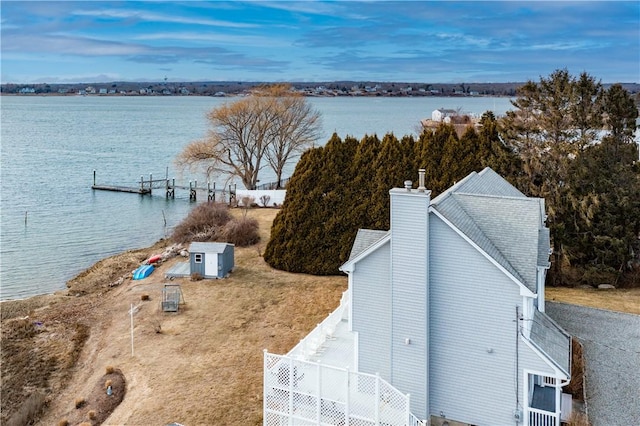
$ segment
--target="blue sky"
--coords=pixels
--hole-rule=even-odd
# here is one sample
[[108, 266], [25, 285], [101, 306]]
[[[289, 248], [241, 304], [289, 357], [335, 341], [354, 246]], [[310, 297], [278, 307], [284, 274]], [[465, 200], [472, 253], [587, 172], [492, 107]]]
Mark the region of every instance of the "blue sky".
[[4, 1], [0, 2], [1, 14], [1, 83], [59, 83], [127, 81], [289, 81], [382, 81], [446, 83], [536, 81], [559, 68], [567, 68], [574, 76], [584, 71], [605, 82], [640, 82], [640, 1], [579, 2], [521, 1], [500, 2], [360, 1], [267, 1], [251, 2], [229, 1], [142, 2], [82, 1]]

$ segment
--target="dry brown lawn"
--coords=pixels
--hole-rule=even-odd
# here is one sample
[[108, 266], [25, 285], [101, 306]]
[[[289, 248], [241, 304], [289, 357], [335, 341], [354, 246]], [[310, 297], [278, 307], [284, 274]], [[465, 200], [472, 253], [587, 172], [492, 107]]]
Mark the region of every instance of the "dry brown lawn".
[[[92, 397], [103, 381], [106, 366], [113, 366], [123, 372], [126, 382], [126, 397], [104, 424], [113, 425], [145, 425], [177, 422], [189, 425], [234, 424], [262, 424], [262, 381], [263, 349], [276, 353], [286, 353], [319, 322], [337, 307], [347, 282], [345, 277], [318, 277], [277, 271], [267, 266], [261, 256], [277, 209], [253, 209], [246, 214], [260, 221], [261, 243], [249, 248], [236, 248], [234, 270], [228, 279], [192, 281], [186, 278], [170, 281], [181, 285], [185, 303], [178, 313], [161, 313], [160, 304], [165, 271], [182, 258], [176, 258], [160, 266], [149, 278], [139, 281], [126, 280], [117, 287], [109, 288], [125, 271], [126, 275], [140, 262], [162, 249], [161, 243], [151, 249], [128, 252], [100, 262], [70, 282], [70, 289], [57, 295], [37, 298], [33, 301], [7, 304], [6, 321], [18, 321], [9, 317], [29, 314], [31, 319], [47, 317], [49, 328], [38, 335], [39, 341], [54, 341], [65, 329], [53, 327], [54, 322], [65, 323], [63, 306], [79, 306], [69, 320], [89, 323], [90, 333], [80, 355], [67, 369], [68, 375], [52, 375], [49, 381], [49, 406], [38, 425], [52, 425], [66, 418], [71, 424], [90, 421], [86, 417]], [[129, 309], [132, 304], [138, 308], [134, 316], [133, 351], [132, 356]], [[81, 411], [74, 406], [78, 397], [87, 400]], [[61, 347], [58, 355], [68, 357], [71, 349]], [[150, 300], [142, 301], [142, 295], [148, 295]], [[242, 210], [234, 210], [234, 214], [245, 214]]]
[[554, 287], [547, 287], [545, 290], [546, 300], [580, 305], [640, 315], [640, 288], [605, 290], [600, 290], [593, 288], [576, 288]]
[[[249, 248], [236, 248], [235, 269], [228, 279], [192, 281], [186, 278], [170, 281], [180, 284], [185, 302], [178, 313], [162, 313], [160, 307], [162, 287], [167, 281], [162, 274], [176, 262], [185, 260], [176, 258], [159, 267], [149, 278], [139, 281], [127, 280], [121, 285], [103, 293], [92, 307], [93, 328], [67, 386], [51, 399], [50, 406], [39, 425], [57, 424], [61, 419], [77, 419], [74, 401], [81, 396], [88, 400], [104, 373], [106, 366], [111, 365], [121, 370], [127, 382], [126, 397], [104, 424], [113, 425], [136, 425], [167, 424], [173, 421], [189, 425], [262, 424], [262, 382], [263, 348], [275, 353], [285, 353], [338, 305], [342, 293], [346, 288], [346, 277], [319, 277], [287, 273], [271, 269], [262, 259], [261, 253], [268, 238], [271, 223], [278, 210], [272, 209], [248, 210], [247, 216], [259, 219], [262, 242]], [[91, 297], [86, 284], [99, 285], [99, 275], [108, 276], [111, 283], [119, 276], [100, 270], [120, 261], [114, 258], [95, 266], [75, 282], [71, 292], [88, 293], [79, 299]], [[134, 340], [132, 356], [129, 309], [132, 304], [138, 308], [134, 318]], [[140, 260], [147, 258], [149, 252], [128, 255]], [[150, 301], [141, 301], [141, 295], [150, 295]], [[234, 214], [245, 214], [239, 210], [234, 210]]]
[[[127, 279], [116, 287], [109, 286], [124, 275], [128, 277], [140, 262], [163, 249], [167, 243], [160, 242], [151, 248], [127, 252], [100, 262], [70, 282], [70, 289], [57, 294], [2, 304], [2, 372], [3, 398], [10, 393], [17, 402], [35, 387], [47, 389], [48, 407], [38, 425], [53, 425], [65, 419], [87, 421], [86, 412], [97, 409], [89, 403], [103, 399], [94, 394], [101, 391], [106, 367], [112, 366], [122, 372], [126, 383], [126, 395], [104, 424], [112, 425], [160, 425], [176, 422], [188, 425], [257, 425], [262, 423], [262, 389], [263, 349], [276, 353], [286, 353], [336, 307], [347, 284], [345, 276], [321, 277], [288, 273], [269, 268], [261, 256], [277, 209], [253, 209], [248, 212], [236, 209], [232, 213], [256, 218], [260, 222], [261, 243], [248, 248], [236, 248], [235, 258], [236, 268], [228, 279], [192, 281], [183, 278], [170, 282], [181, 286], [185, 302], [178, 313], [162, 313], [160, 306], [165, 271], [182, 258], [172, 259], [159, 267], [149, 278], [139, 281]], [[574, 289], [548, 289], [548, 299], [639, 313], [640, 289], [602, 292]], [[25, 356], [40, 363], [27, 374], [23, 372], [20, 362]], [[130, 319], [130, 306], [135, 305], [132, 354]], [[41, 378], [44, 367], [49, 369], [45, 380], [26, 386], [27, 380]], [[84, 398], [88, 404], [81, 412], [74, 406], [77, 398]], [[34, 333], [31, 324], [35, 321], [42, 324]], [[5, 387], [9, 384], [15, 388], [11, 394]], [[147, 294], [150, 300], [141, 300]]]

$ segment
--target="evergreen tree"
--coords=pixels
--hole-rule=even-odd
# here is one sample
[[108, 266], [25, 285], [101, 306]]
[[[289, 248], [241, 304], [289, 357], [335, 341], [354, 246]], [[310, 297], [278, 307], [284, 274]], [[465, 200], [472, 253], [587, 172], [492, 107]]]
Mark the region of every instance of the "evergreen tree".
[[620, 85], [614, 85], [607, 91], [585, 72], [576, 80], [565, 70], [557, 70], [548, 78], [542, 78], [539, 84], [529, 82], [518, 91], [518, 98], [512, 103], [517, 109], [508, 113], [501, 123], [501, 130], [507, 143], [519, 156], [523, 166], [523, 173], [515, 183], [526, 194], [545, 198], [554, 251], [551, 279], [556, 284], [564, 283], [563, 266], [569, 264], [592, 270], [618, 270], [631, 253], [638, 234], [637, 224], [627, 218], [637, 216], [638, 204], [633, 201], [637, 182], [637, 171], [631, 163], [635, 147], [632, 143], [638, 113], [632, 99]]
[[482, 116], [479, 123], [480, 127], [478, 134], [478, 141], [479, 147], [476, 155], [480, 160], [481, 168], [490, 167], [499, 174], [515, 185], [522, 173], [522, 165], [519, 158], [512, 149], [505, 145], [499, 134], [499, 124], [493, 112], [487, 111]]
[[640, 230], [640, 169], [633, 163], [638, 153], [633, 143], [627, 143], [617, 147], [611, 138], [606, 138], [599, 144], [589, 146], [576, 161], [573, 168], [571, 205], [574, 212], [573, 217], [567, 223], [573, 238], [566, 248], [571, 254], [570, 258], [574, 265], [581, 265], [585, 273], [584, 282], [607, 282], [608, 276], [614, 276], [616, 280], [627, 270], [634, 254], [638, 252], [638, 237]]
[[424, 131], [417, 141], [408, 136], [399, 141], [393, 134], [386, 135], [381, 142], [376, 136], [365, 136], [361, 141], [348, 137], [343, 141], [335, 134], [325, 146], [307, 151], [298, 164], [289, 184], [285, 203], [274, 221], [271, 238], [265, 251], [265, 260], [274, 267], [290, 271], [333, 275], [348, 256], [357, 230], [363, 228], [387, 230], [389, 226], [389, 189], [402, 186], [405, 180], [415, 180], [417, 169], [426, 168], [426, 185], [434, 197], [473, 171], [489, 166], [514, 183], [526, 194], [545, 198], [555, 255], [551, 276], [562, 282], [559, 266], [570, 264], [585, 272], [583, 280], [589, 282], [626, 270], [638, 249], [640, 230], [640, 166], [637, 148], [633, 140], [638, 112], [632, 98], [619, 84], [606, 90], [585, 72], [576, 80], [562, 69], [537, 83], [529, 82], [519, 89], [513, 110], [499, 123], [490, 111], [482, 116], [478, 132], [471, 127], [459, 138], [453, 126], [443, 124], [433, 131]]
[[389, 230], [389, 190], [394, 187], [401, 187], [404, 181], [409, 179], [410, 173], [407, 169], [406, 159], [399, 142], [392, 134], [386, 134], [382, 141], [380, 151], [374, 165], [373, 186], [373, 192], [369, 207], [369, 217], [361, 227], [382, 230]]
[[596, 82], [594, 78], [585, 72], [583, 72], [574, 84], [574, 95], [573, 104], [571, 108], [571, 118], [575, 129], [577, 133], [579, 148], [582, 150], [596, 141], [599, 129], [603, 127], [602, 102], [602, 86], [600, 82]]
[[358, 140], [346, 138], [344, 142], [335, 134], [324, 147], [311, 150], [303, 155], [289, 183], [287, 195], [282, 209], [275, 219], [272, 228], [272, 237], [267, 245], [264, 255], [265, 261], [276, 268], [294, 272], [303, 272], [321, 275], [337, 274], [340, 261], [348, 258], [349, 243], [355, 235], [349, 224], [349, 216], [342, 214], [351, 208], [351, 188], [350, 184], [353, 180], [352, 170], [350, 164], [355, 155]]
[[381, 147], [381, 142], [376, 135], [365, 135], [358, 146], [352, 167], [352, 172], [354, 176], [352, 197], [353, 205], [351, 214], [356, 224], [367, 224], [372, 227], [375, 227], [375, 223], [381, 218], [374, 218], [370, 210], [376, 195], [375, 175], [376, 171], [376, 163]]
[[453, 126], [443, 123], [433, 132], [426, 131], [421, 134], [420, 141], [421, 149], [420, 158], [425, 170], [425, 186], [432, 191], [432, 197], [442, 192], [450, 186], [450, 179], [443, 177], [443, 170], [442, 163], [447, 143], [458, 138]]

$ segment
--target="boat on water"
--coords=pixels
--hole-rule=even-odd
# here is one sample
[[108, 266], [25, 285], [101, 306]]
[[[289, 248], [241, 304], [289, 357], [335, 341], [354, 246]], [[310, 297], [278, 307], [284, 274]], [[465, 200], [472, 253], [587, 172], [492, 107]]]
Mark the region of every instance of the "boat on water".
[[146, 264], [139, 267], [133, 272], [133, 280], [139, 280], [143, 279], [147, 277], [152, 273], [155, 268], [154, 266], [150, 264]]

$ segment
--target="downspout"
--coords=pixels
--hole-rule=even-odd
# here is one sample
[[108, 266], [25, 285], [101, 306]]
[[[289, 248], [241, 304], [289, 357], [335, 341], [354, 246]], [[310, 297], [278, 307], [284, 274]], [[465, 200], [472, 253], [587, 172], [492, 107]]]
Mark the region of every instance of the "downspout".
[[[519, 348], [520, 326], [520, 317], [518, 305], [514, 308], [516, 309], [516, 346], [516, 369], [515, 373], [516, 383], [516, 408], [515, 413], [521, 412], [521, 405], [519, 399]], [[515, 419], [515, 425], [517, 426], [519, 423], [519, 417], [514, 415]]]

